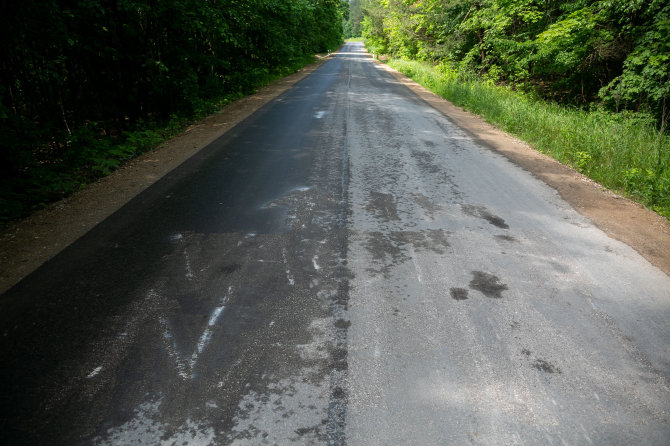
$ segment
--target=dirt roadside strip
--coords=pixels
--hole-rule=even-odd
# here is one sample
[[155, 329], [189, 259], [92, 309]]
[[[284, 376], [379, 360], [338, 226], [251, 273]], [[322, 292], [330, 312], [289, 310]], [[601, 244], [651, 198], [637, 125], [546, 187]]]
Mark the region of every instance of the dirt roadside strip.
[[[190, 127], [180, 135], [153, 151], [142, 155], [108, 176], [92, 184], [82, 191], [4, 229], [0, 237], [0, 295], [76, 240], [166, 174], [230, 129], [314, 71], [325, 60], [321, 60], [248, 96], [225, 107], [219, 112]], [[381, 63], [382, 68], [390, 72], [397, 81], [405, 85], [427, 102], [473, 135], [476, 140], [502, 154], [552, 187], [579, 212], [610, 236], [631, 246], [651, 263], [670, 276], [670, 225], [667, 220], [638, 204], [614, 194], [570, 168], [534, 150], [527, 145], [434, 94], [405, 76]]]

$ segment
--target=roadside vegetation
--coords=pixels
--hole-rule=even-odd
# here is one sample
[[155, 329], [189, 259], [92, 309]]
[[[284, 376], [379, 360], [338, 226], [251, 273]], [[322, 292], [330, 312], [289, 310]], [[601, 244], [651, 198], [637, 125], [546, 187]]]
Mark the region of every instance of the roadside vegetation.
[[455, 104], [483, 117], [489, 122], [529, 143], [539, 151], [573, 167], [601, 184], [638, 200], [665, 217], [670, 218], [670, 138], [657, 130], [654, 122], [647, 117], [628, 113], [613, 113], [601, 110], [584, 110], [562, 106], [485, 81], [465, 78], [443, 65], [434, 66], [424, 62], [390, 59], [389, 65]]
[[346, 2], [339, 0], [256, 0], [235, 1], [167, 0], [127, 0], [108, 2], [97, 0], [78, 0], [67, 2], [37, 0], [17, 3], [4, 2], [0, 9], [0, 51], [3, 55], [0, 67], [0, 226], [70, 194], [99, 177], [107, 174], [134, 156], [151, 149], [183, 129], [188, 123], [203, 117], [230, 101], [253, 92], [259, 87], [314, 61], [314, 54], [336, 49], [342, 41], [342, 23], [348, 9]]
[[[604, 185], [638, 200], [665, 217], [670, 218], [670, 139], [666, 131], [670, 114], [670, 39], [670, 4], [664, 1], [558, 0], [539, 2], [531, 0], [424, 0], [420, 2], [399, 0], [351, 0], [349, 20], [358, 8], [361, 12], [360, 32], [370, 51], [389, 55], [392, 66], [454, 103], [483, 116], [490, 122], [527, 141], [539, 150], [567, 163]], [[354, 24], [344, 25], [354, 35]]]

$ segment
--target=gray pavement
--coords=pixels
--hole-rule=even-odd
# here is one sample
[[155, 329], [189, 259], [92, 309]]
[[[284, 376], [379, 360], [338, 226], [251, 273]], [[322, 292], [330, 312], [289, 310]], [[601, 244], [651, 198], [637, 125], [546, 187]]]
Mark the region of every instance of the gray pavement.
[[562, 200], [556, 192], [494, 152], [479, 145], [441, 114], [413, 97], [370, 63], [352, 65], [348, 142], [351, 164], [349, 262], [350, 273], [348, 407], [346, 436], [349, 443], [370, 445], [405, 444], [667, 444], [670, 440], [668, 374], [670, 370], [670, 280], [629, 247], [607, 237]]
[[669, 444], [670, 433], [670, 278], [641, 258], [633, 249], [606, 236], [538, 179], [476, 141], [378, 67], [357, 43], [349, 43], [329, 62], [160, 181], [0, 298], [1, 419], [2, 444], [171, 445], [348, 444], [352, 445]]

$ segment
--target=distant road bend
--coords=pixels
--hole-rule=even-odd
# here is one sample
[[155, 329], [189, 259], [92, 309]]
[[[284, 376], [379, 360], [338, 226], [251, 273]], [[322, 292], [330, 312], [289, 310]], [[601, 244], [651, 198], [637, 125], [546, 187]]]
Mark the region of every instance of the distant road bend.
[[632, 248], [605, 235], [542, 182], [478, 142], [380, 68], [358, 43], [349, 43], [327, 63], [183, 164], [0, 297], [1, 410], [0, 443], [10, 445], [251, 445], [274, 444], [385, 445], [564, 445], [668, 445], [670, 434], [670, 278], [639, 256]]

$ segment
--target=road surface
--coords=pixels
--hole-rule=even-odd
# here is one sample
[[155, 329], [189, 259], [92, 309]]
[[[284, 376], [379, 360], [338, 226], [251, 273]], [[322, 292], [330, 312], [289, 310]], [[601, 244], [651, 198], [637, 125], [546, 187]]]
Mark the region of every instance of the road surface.
[[330, 61], [155, 184], [0, 298], [1, 410], [0, 443], [12, 445], [185, 445], [330, 444], [334, 445], [667, 444], [670, 436], [670, 278], [640, 257], [633, 249], [606, 236], [539, 180], [481, 144], [378, 67], [357, 43], [349, 43]]

